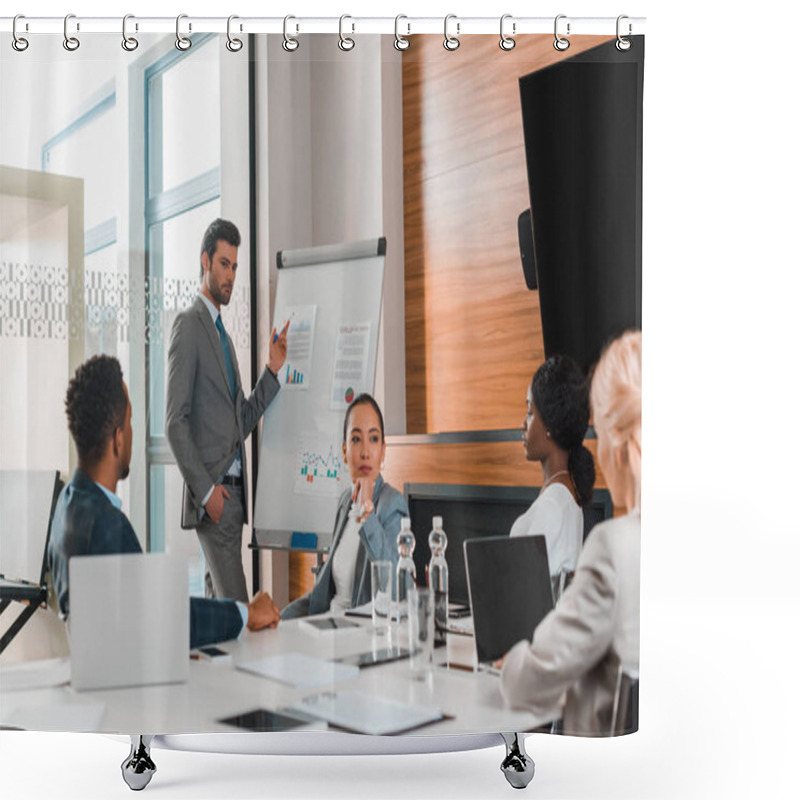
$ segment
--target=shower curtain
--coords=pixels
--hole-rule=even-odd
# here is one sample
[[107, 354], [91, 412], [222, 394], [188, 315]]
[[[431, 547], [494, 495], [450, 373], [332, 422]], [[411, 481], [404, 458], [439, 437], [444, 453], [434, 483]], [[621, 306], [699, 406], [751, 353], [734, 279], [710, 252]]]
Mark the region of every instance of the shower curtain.
[[[570, 37], [566, 47], [551, 35], [525, 35], [499, 48], [496, 36], [464, 35], [444, 47], [442, 36], [411, 35], [406, 48], [393, 36], [316, 34], [300, 36], [298, 48], [281, 35], [244, 35], [239, 49], [224, 35], [188, 32], [180, 49], [173, 34], [138, 34], [136, 49], [121, 48], [118, 36], [85, 34], [71, 52], [57, 36], [34, 37], [22, 53], [2, 38], [0, 150], [0, 357], [2, 472], [59, 470], [66, 483], [79, 465], [63, 412], [68, 382], [82, 362], [100, 353], [118, 358], [129, 392], [134, 432], [129, 476], [116, 489], [143, 551], [180, 555], [189, 561], [189, 592], [203, 595], [207, 563], [195, 532], [180, 527], [183, 475], [167, 437], [168, 350], [174, 320], [199, 296], [202, 234], [214, 218], [232, 219], [242, 233], [235, 290], [222, 313], [245, 391], [254, 385], [269, 359], [279, 273], [278, 253], [369, 240], [385, 239], [380, 321], [369, 333], [378, 343], [373, 393], [384, 414], [386, 445], [382, 476], [410, 505], [417, 543], [416, 579], [425, 585], [431, 514], [442, 514], [447, 533], [451, 612], [470, 604], [462, 542], [473, 537], [506, 535], [545, 483], [540, 464], [526, 460], [518, 435], [531, 377], [547, 357], [565, 354], [588, 376], [605, 342], [625, 329], [641, 328], [642, 115], [644, 36], [632, 36], [626, 49], [614, 35]], [[348, 640], [286, 620], [274, 631], [247, 632], [219, 647], [232, 657], [225, 665], [193, 659], [187, 686], [205, 686], [171, 717], [169, 702], [130, 702], [130, 693], [167, 691], [161, 688], [71, 693], [69, 640], [54, 603], [37, 611], [0, 657], [3, 725], [26, 729], [191, 733], [308, 728], [358, 731], [373, 697], [386, 733], [406, 732], [393, 712], [420, 736], [516, 729], [591, 736], [630, 732], [638, 726], [638, 603], [626, 612], [624, 645], [578, 665], [549, 704], [511, 697], [490, 669], [477, 670], [470, 626], [450, 618], [447, 646], [436, 649], [425, 681], [412, 680], [408, 667], [410, 642], [401, 624], [375, 638], [369, 617], [351, 617], [361, 629]], [[312, 589], [319, 560], [308, 546], [258, 550], [258, 512], [251, 504], [241, 549], [249, 596], [266, 589], [281, 608]], [[398, 660], [305, 685], [252, 674], [254, 662], [271, 657], [270, 639], [294, 629], [291, 651], [323, 662], [395, 648]], [[588, 542], [593, 524], [626, 514], [598, 469], [592, 501], [582, 513]], [[272, 446], [257, 430], [245, 444], [252, 498]], [[289, 441], [322, 433], [341, 448], [341, 429], [320, 431], [312, 417], [303, 430], [285, 432]], [[593, 721], [573, 728], [564, 710], [575, 704], [600, 704], [574, 717]], [[18, 565], [1, 563], [0, 574], [30, 580]], [[594, 671], [592, 693], [575, 691], [578, 680]], [[298, 398], [282, 376], [278, 403]], [[332, 325], [356, 325], [368, 318], [341, 314]], [[350, 486], [342, 463], [334, 500]], [[595, 457], [598, 443], [590, 426], [585, 443]], [[565, 574], [555, 598], [562, 602], [571, 576]], [[304, 389], [331, 396], [331, 383]], [[637, 569], [619, 580], [638, 587]], [[209, 692], [208, 711], [197, 711], [203, 692]], [[296, 468], [295, 450], [284, 468]]]

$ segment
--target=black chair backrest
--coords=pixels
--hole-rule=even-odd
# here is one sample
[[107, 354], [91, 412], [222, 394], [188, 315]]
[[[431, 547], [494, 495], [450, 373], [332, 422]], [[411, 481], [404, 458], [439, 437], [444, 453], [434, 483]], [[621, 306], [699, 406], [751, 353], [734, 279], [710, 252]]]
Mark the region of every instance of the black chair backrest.
[[623, 735], [638, 731], [639, 681], [638, 673], [631, 673], [620, 668], [617, 680], [617, 686], [612, 717], [611, 736]]

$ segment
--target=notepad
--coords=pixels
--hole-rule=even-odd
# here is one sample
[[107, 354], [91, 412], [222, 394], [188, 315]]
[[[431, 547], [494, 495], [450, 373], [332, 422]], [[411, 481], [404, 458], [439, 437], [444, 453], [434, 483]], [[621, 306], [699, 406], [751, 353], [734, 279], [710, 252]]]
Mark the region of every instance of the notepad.
[[309, 714], [345, 730], [361, 734], [378, 735], [400, 734], [443, 719], [441, 710], [397, 701], [356, 691], [342, 691], [340, 692], [325, 692], [304, 698], [289, 709], [290, 712]]
[[8, 665], [3, 665], [2, 686], [4, 691], [19, 690], [28, 690], [58, 686], [68, 683], [70, 679], [70, 657], [61, 657]]
[[100, 730], [105, 710], [105, 703], [72, 698], [62, 695], [55, 695], [56, 690], [51, 690], [55, 693], [50, 697], [40, 697], [37, 702], [12, 706], [11, 710], [7, 712], [4, 724], [11, 728], [39, 731], [58, 731], [91, 732]]
[[372, 619], [372, 603], [371, 600], [360, 606], [350, 608], [345, 611], [345, 616], [368, 618]]
[[359, 673], [358, 667], [324, 660], [298, 653], [287, 653], [245, 662], [241, 662], [236, 665], [238, 669], [271, 679], [296, 688], [311, 688], [317, 686], [332, 684], [357, 677]]

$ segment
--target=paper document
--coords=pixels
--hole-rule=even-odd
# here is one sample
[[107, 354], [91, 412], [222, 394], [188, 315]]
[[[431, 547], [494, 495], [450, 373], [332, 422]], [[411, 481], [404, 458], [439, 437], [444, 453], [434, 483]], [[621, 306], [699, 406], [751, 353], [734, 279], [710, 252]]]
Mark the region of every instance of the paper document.
[[293, 493], [319, 496], [338, 497], [349, 483], [349, 476], [344, 468], [341, 445], [334, 437], [319, 433], [306, 432], [299, 436], [296, 455]]
[[443, 719], [441, 710], [396, 701], [355, 691], [343, 691], [341, 692], [326, 692], [304, 698], [289, 710], [306, 713], [346, 730], [364, 734], [376, 735], [399, 734]]
[[332, 684], [357, 677], [359, 673], [358, 667], [332, 662], [298, 653], [288, 653], [237, 664], [238, 669], [264, 677], [298, 688], [306, 688]]
[[70, 657], [54, 658], [3, 666], [2, 671], [2, 685], [3, 691], [40, 689], [38, 688], [54, 687], [68, 683], [70, 679]]
[[345, 410], [356, 396], [367, 389], [366, 385], [371, 327], [371, 323], [360, 323], [356, 324], [343, 324], [339, 326], [336, 342], [330, 407], [334, 410]]
[[286, 309], [286, 314], [291, 321], [287, 335], [287, 351], [286, 360], [278, 376], [281, 386], [287, 389], [304, 390], [309, 389], [311, 369], [313, 362], [313, 350], [315, 323], [317, 305], [307, 305], [303, 306], [293, 306]]
[[4, 695], [3, 704], [3, 724], [7, 727], [38, 731], [56, 731], [91, 732], [100, 730], [106, 704], [94, 700], [72, 697], [63, 689], [36, 690], [35, 699], [28, 693]]

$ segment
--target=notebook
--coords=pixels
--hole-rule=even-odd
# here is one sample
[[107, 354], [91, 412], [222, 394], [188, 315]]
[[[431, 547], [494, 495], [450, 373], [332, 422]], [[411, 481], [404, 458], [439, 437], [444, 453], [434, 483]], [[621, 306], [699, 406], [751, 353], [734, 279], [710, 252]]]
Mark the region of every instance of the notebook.
[[72, 557], [69, 561], [71, 680], [73, 689], [84, 690], [181, 682], [189, 678], [189, 619], [188, 562], [185, 557], [165, 554], [127, 554]]
[[552, 593], [545, 537], [538, 535], [515, 537], [491, 537], [465, 540], [464, 549], [477, 659], [479, 665], [489, 665], [506, 654], [514, 644], [523, 639], [532, 640], [534, 629], [553, 607]]
[[339, 692], [326, 692], [305, 697], [289, 709], [291, 712], [308, 714], [345, 730], [357, 733], [373, 735], [388, 735], [404, 733], [443, 719], [443, 713], [438, 709], [410, 703], [405, 703], [379, 696], [370, 695], [356, 691], [341, 691]]

